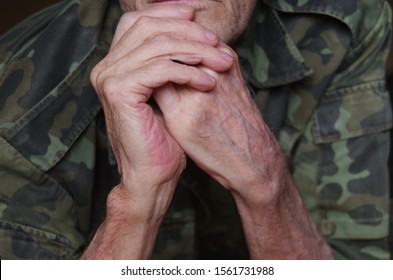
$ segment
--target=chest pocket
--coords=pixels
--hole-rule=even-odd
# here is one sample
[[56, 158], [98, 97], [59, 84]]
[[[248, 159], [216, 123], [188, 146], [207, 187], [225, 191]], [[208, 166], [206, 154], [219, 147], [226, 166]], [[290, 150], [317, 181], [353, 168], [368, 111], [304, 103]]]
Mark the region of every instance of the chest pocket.
[[392, 116], [389, 95], [385, 88], [384, 82], [373, 82], [329, 92], [320, 102], [313, 117], [314, 125], [312, 129], [313, 136], [318, 152], [318, 167], [316, 197], [321, 219], [319, 226], [322, 234], [336, 238], [362, 239], [367, 238], [381, 238], [387, 235], [388, 227], [388, 214], [389, 184], [387, 168], [387, 163], [389, 151], [389, 130], [392, 126]]
[[[78, 68], [71, 71], [53, 90], [37, 91], [33, 83], [21, 83], [19, 88], [11, 87], [16, 76], [25, 81], [33, 80], [34, 76], [26, 72], [22, 65], [10, 65], [2, 87], [2, 99], [0, 103], [5, 104], [1, 115], [0, 162], [0, 179], [1, 183], [0, 202], [2, 213], [0, 225], [0, 246], [8, 249], [1, 250], [0, 255], [7, 258], [26, 258], [30, 259], [41, 258], [49, 259], [56, 258], [69, 258], [74, 256], [85, 242], [89, 223], [87, 218], [90, 211], [90, 202], [88, 198], [91, 191], [91, 165], [85, 163], [94, 161], [94, 137], [81, 137], [82, 133], [89, 130], [89, 135], [94, 135], [94, 129], [91, 125], [100, 107], [97, 97], [89, 83], [90, 64], [92, 52], [83, 59]], [[25, 106], [25, 98], [38, 99], [32, 106]], [[30, 91], [36, 95], [31, 96]]]
[[86, 65], [89, 57], [89, 55], [75, 72], [73, 72], [61, 82], [61, 84], [49, 93], [4, 131], [1, 136], [14, 147], [26, 158], [43, 171], [47, 171], [57, 163], [65, 154], [73, 143], [92, 121], [100, 108], [98, 100], [94, 91], [88, 82], [88, 76], [89, 70]]
[[339, 140], [343, 140], [366, 135], [382, 131], [391, 128], [392, 124], [392, 116], [389, 95], [385, 88], [385, 82], [380, 82], [368, 83], [354, 87], [338, 90], [330, 93], [322, 99], [320, 105], [316, 111], [315, 118], [315, 126], [313, 131], [315, 142], [318, 144], [328, 143]]

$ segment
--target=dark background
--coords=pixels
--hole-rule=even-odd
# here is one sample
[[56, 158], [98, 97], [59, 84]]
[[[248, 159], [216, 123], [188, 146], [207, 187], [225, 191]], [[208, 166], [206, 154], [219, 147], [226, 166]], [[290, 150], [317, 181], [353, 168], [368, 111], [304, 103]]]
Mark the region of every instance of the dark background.
[[[61, 1], [59, 0], [26, 0], [22, 1], [10, 0], [2, 0], [0, 3], [0, 35], [22, 20], [36, 11], [45, 7], [49, 5]], [[390, 92], [393, 92], [393, 50], [392, 54], [388, 62], [388, 85], [390, 89]], [[390, 236], [392, 251], [393, 253], [393, 198], [392, 197], [391, 203], [391, 228], [392, 228]], [[393, 170], [393, 156], [391, 156], [391, 170]], [[393, 195], [393, 185], [391, 184], [391, 198]], [[393, 0], [388, 0], [392, 4], [393, 6]], [[393, 183], [393, 177], [390, 182]], [[393, 148], [393, 141], [392, 143], [392, 150]]]
[[16, 24], [28, 16], [32, 14], [36, 11], [42, 8], [54, 3], [59, 2], [59, 0], [24, 0], [20, 1], [16, 0], [0, 0], [0, 34], [2, 34]]

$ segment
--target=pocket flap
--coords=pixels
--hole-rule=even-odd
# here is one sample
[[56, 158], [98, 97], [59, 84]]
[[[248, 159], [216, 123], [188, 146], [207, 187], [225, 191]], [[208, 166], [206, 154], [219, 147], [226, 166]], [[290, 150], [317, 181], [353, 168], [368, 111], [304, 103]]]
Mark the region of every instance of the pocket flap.
[[328, 92], [322, 99], [319, 104], [314, 115], [314, 124], [313, 133], [314, 139], [317, 144], [328, 143], [333, 141], [342, 140], [369, 134], [385, 130], [392, 127], [392, 115], [389, 95], [384, 81], [377, 81], [340, 89]]

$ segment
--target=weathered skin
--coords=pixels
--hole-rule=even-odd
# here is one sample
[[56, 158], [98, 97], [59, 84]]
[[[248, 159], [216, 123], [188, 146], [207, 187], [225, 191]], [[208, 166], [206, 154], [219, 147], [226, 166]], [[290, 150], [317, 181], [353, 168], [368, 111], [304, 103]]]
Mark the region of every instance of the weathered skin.
[[[389, 130], [392, 124], [389, 96], [385, 87], [385, 63], [390, 41], [390, 10], [385, 1], [261, 0], [247, 31], [234, 47], [240, 58], [246, 77], [265, 120], [276, 135], [288, 159], [293, 176], [314, 221], [333, 249], [337, 258], [389, 258], [387, 243], [389, 215], [387, 158], [389, 151]], [[104, 215], [106, 195], [117, 182], [116, 163], [108, 143], [101, 107], [89, 81], [90, 70], [106, 55], [121, 10], [116, 1], [76, 0], [62, 2], [25, 21], [0, 39], [0, 259], [52, 259], [79, 258]], [[166, 259], [203, 258], [247, 258], [247, 251], [235, 205], [230, 195], [190, 162], [182, 177], [158, 237], [154, 257]]]

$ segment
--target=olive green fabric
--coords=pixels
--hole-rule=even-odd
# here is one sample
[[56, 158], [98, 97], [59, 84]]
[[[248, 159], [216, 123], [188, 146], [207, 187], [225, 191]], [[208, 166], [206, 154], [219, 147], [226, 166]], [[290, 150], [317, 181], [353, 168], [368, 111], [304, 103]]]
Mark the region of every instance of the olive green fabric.
[[[259, 1], [249, 27], [234, 47], [238, 55], [251, 91], [268, 125], [276, 135], [287, 157], [295, 182], [316, 225], [331, 246], [337, 258], [366, 259], [389, 259], [387, 243], [389, 216], [388, 172], [389, 136], [392, 120], [389, 96], [385, 86], [385, 62], [390, 43], [390, 9], [385, 1], [379, 0], [265, 0]], [[102, 110], [89, 81], [90, 71], [106, 54], [121, 11], [116, 0], [72, 0], [61, 2], [31, 17], [0, 38], [0, 259], [67, 259], [79, 257], [105, 215], [105, 197], [118, 180], [116, 163], [108, 141]], [[161, 227], [153, 257], [163, 259], [240, 259], [248, 257], [240, 221], [230, 194], [190, 162], [181, 179], [171, 205]]]

